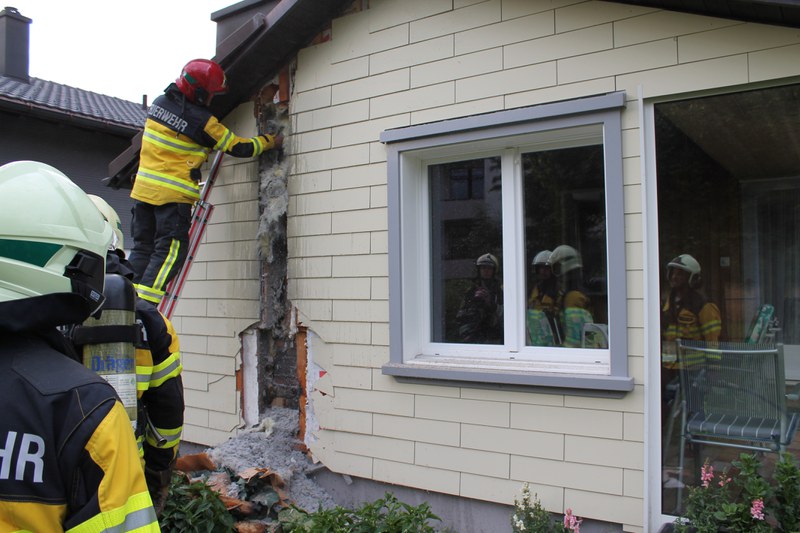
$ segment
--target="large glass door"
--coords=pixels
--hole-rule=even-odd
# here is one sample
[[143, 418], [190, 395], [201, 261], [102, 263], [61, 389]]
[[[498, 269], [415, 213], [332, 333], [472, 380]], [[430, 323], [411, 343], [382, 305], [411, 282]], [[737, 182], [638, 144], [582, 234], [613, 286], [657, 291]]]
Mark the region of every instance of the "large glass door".
[[[800, 380], [800, 84], [655, 104], [654, 115], [657, 186], [661, 348], [660, 352], [661, 502], [664, 515], [679, 512], [687, 486], [697, 483], [702, 462], [708, 460], [721, 470], [741, 453], [738, 440], [718, 446], [684, 442], [691, 417], [709, 414], [688, 411], [686, 389], [699, 383], [685, 376], [703, 376], [705, 410], [711, 412], [714, 392], [709, 376], [718, 372], [713, 369], [733, 365], [734, 357], [721, 354], [709, 374], [686, 370], [712, 352], [678, 350], [678, 339], [694, 341], [711, 348], [735, 346], [746, 350], [751, 345], [785, 345], [783, 377], [790, 385]], [[740, 389], [730, 400], [731, 407], [752, 392]], [[786, 409], [800, 408], [789, 400]], [[794, 441], [788, 451], [800, 450]]]

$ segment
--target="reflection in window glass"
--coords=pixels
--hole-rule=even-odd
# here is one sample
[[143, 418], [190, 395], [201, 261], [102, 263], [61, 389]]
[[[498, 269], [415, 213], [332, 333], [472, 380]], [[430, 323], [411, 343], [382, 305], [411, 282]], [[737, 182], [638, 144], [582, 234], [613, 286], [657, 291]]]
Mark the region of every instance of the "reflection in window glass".
[[607, 348], [607, 331], [606, 230], [603, 146], [595, 145], [522, 153], [527, 281], [526, 337], [528, 345], [599, 348]]
[[432, 342], [487, 344], [503, 344], [502, 222], [501, 203], [501, 168], [499, 156], [431, 165], [428, 168], [431, 204], [431, 250]]
[[[623, 202], [621, 115], [626, 95], [617, 92], [574, 100], [497, 112], [382, 132], [381, 139], [387, 143], [389, 240], [390, 363], [382, 369], [388, 375], [476, 382], [626, 392], [634, 388], [634, 380], [628, 373], [626, 254]], [[528, 331], [526, 306], [533, 289], [531, 264], [538, 252], [545, 249], [562, 255], [557, 271], [566, 281], [566, 273], [579, 269], [582, 292], [553, 298], [578, 311], [566, 321], [583, 329], [569, 338], [571, 348], [565, 347], [566, 332], [550, 346], [533, 345]], [[463, 311], [481, 272], [478, 263], [486, 263], [485, 275], [493, 278], [496, 296], [490, 298], [490, 312]], [[470, 327], [469, 317], [488, 316], [485, 328]], [[580, 267], [574, 268], [579, 253]], [[558, 312], [553, 321], [563, 320]]]
[[[682, 485], [692, 485], [706, 457], [721, 470], [739, 455], [736, 449], [716, 446], [684, 447], [684, 465], [680, 469], [682, 422], [696, 413], [682, 413], [680, 369], [695, 363], [690, 357], [677, 360], [676, 339], [687, 339], [701, 343], [733, 342], [745, 345], [757, 342], [768, 344], [784, 343], [785, 379], [790, 382], [800, 381], [800, 307], [800, 159], [800, 84], [658, 104], [654, 105], [661, 293], [661, 374], [663, 466], [662, 511], [671, 514], [680, 509], [679, 493], [684, 498], [688, 492]], [[729, 406], [750, 404], [753, 391], [741, 389], [741, 395], [726, 399]], [[748, 383], [757, 383], [762, 376], [752, 376]], [[789, 401], [789, 410], [800, 406]]]

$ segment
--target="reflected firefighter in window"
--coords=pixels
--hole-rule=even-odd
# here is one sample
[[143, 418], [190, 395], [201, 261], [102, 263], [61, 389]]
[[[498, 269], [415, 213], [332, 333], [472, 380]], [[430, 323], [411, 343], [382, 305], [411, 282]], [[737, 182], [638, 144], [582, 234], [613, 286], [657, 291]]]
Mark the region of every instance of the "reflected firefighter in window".
[[675, 402], [680, 364], [693, 365], [708, 357], [701, 352], [687, 351], [685, 361], [677, 362], [676, 339], [705, 341], [709, 343], [718, 343], [721, 333], [721, 314], [717, 305], [706, 298], [699, 290], [703, 283], [700, 263], [690, 254], [681, 254], [670, 261], [667, 265], [667, 280], [669, 291], [662, 308], [661, 317], [662, 351], [661, 383], [662, 391], [662, 423], [666, 423], [671, 403]]
[[535, 278], [535, 284], [530, 294], [527, 305], [526, 321], [530, 344], [536, 346], [557, 346], [562, 344], [562, 334], [558, 316], [559, 312], [557, 303], [559, 298], [559, 294], [557, 280], [552, 271], [551, 260], [551, 251], [543, 250], [536, 254], [532, 262]]
[[718, 342], [722, 330], [720, 310], [716, 304], [708, 300], [699, 290], [702, 284], [701, 266], [695, 258], [688, 254], [681, 254], [670, 261], [667, 266], [667, 277], [669, 292], [662, 309], [661, 321], [662, 337], [669, 349], [674, 349], [675, 340], [679, 338], [686, 340], [703, 340], [707, 342]]
[[554, 249], [550, 257], [553, 273], [557, 276], [560, 286], [560, 297], [559, 304], [561, 323], [564, 334], [563, 343], [564, 347], [578, 348], [583, 346], [583, 330], [585, 324], [593, 323], [593, 318], [591, 310], [591, 302], [583, 283], [582, 274], [582, 261], [580, 253], [574, 248], [568, 245], [560, 245]]
[[481, 344], [503, 344], [503, 318], [502, 285], [497, 276], [499, 269], [499, 263], [496, 257], [489, 252], [480, 256], [475, 262], [476, 270], [476, 276], [471, 286], [466, 292], [456, 318], [459, 326], [459, 335], [461, 342]]

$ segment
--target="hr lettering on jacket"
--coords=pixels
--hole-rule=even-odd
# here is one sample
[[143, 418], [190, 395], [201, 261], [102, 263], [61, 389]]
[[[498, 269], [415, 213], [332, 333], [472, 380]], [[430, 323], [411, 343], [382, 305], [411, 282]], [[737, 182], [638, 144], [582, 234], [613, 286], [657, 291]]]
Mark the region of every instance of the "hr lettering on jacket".
[[19, 441], [19, 447], [16, 446], [18, 433], [14, 431], [9, 431], [6, 436], [4, 448], [0, 448], [0, 480], [10, 479], [13, 465], [14, 481], [24, 481], [27, 464], [33, 465], [31, 483], [42, 483], [44, 465], [43, 460], [45, 446], [43, 438], [35, 434], [23, 433]]

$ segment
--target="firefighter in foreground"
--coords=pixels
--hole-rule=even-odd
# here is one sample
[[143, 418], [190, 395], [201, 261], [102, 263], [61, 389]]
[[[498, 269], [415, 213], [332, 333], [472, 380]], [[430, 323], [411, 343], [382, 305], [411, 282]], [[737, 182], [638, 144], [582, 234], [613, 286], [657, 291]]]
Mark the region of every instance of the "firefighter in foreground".
[[0, 420], [0, 531], [63, 532], [133, 531], [158, 533], [159, 528], [138, 455], [130, 419], [110, 384], [75, 360], [76, 355], [56, 326], [81, 323], [103, 305], [105, 254], [113, 232], [84, 192], [56, 169], [40, 163], [24, 161], [0, 166], [0, 383], [2, 416]]
[[[143, 326], [144, 341], [135, 348], [138, 408], [138, 427], [136, 432], [139, 452], [143, 460], [148, 489], [159, 514], [163, 506], [177, 455], [183, 425], [184, 403], [179, 342], [178, 337], [170, 321], [153, 306], [138, 298], [135, 306], [136, 320]], [[106, 272], [133, 279], [133, 272], [125, 257], [123, 232], [120, 219], [115, 210], [103, 199], [94, 195], [88, 195], [114, 230], [115, 236], [107, 253]]]
[[265, 151], [282, 146], [282, 136], [259, 135], [251, 138], [238, 137], [218, 120], [208, 108], [213, 96], [227, 92], [225, 73], [216, 62], [196, 58], [185, 65], [178, 79], [167, 87], [164, 94], [158, 97], [150, 107], [145, 125], [139, 164], [131, 194], [135, 201], [132, 211], [132, 234], [134, 242], [130, 257], [130, 262], [136, 274], [136, 288], [140, 298], [157, 305], [163, 299], [167, 284], [180, 270], [187, 256], [192, 205], [200, 198], [201, 167], [213, 149], [241, 158], [256, 157]]

